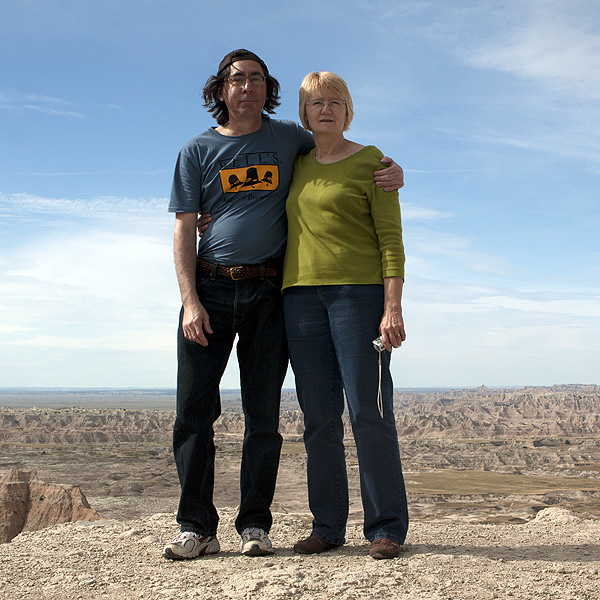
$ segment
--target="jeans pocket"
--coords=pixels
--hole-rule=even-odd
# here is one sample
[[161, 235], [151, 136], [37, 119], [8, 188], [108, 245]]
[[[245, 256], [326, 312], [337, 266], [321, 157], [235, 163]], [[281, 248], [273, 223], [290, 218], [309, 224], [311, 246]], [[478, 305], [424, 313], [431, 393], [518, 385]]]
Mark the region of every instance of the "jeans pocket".
[[269, 287], [276, 290], [281, 290], [282, 280], [282, 275], [279, 275], [275, 277], [265, 277], [264, 281], [267, 283], [268, 287]]
[[210, 273], [208, 272], [198, 272], [197, 270], [196, 277], [196, 288], [198, 288], [208, 281], [210, 278]]

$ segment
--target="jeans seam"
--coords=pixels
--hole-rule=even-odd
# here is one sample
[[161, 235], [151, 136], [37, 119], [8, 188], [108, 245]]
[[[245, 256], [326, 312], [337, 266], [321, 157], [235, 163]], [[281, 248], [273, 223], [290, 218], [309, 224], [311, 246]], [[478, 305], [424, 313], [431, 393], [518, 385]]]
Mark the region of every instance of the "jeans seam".
[[[343, 505], [342, 496], [343, 494], [341, 476], [345, 467], [343, 420], [341, 438], [339, 441], [336, 433], [337, 419], [343, 419], [336, 414], [336, 373], [339, 377], [339, 382], [342, 387], [342, 414], [343, 412], [343, 386], [333, 338], [330, 333], [332, 353], [331, 357], [330, 380], [330, 410], [331, 432], [332, 442], [334, 446], [341, 442], [342, 448], [341, 462], [337, 453], [335, 454], [336, 470], [336, 499], [337, 503], [336, 535], [345, 530], [345, 522], [342, 521], [342, 514], [345, 510]], [[319, 297], [329, 319], [329, 310], [326, 302], [325, 293], [325, 288], [318, 287]]]

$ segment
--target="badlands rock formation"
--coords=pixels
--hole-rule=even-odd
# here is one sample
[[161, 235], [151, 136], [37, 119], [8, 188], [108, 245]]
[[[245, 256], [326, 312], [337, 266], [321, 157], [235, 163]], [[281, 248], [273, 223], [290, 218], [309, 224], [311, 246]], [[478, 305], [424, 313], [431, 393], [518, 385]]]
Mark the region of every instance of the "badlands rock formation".
[[[457, 439], [490, 438], [532, 438], [597, 436], [600, 431], [600, 385], [572, 385], [571, 386], [535, 387], [500, 390], [483, 387], [470, 390], [453, 390], [427, 393], [395, 392], [394, 404], [397, 428], [400, 439], [446, 438]], [[0, 409], [0, 442], [80, 444], [84, 443], [135, 442], [141, 439], [148, 443], [170, 445], [173, 416], [172, 411], [101, 409]], [[215, 428], [217, 432], [232, 434], [244, 434], [244, 418], [238, 403], [227, 405]], [[303, 418], [299, 410], [285, 408], [281, 413], [280, 428], [282, 435], [290, 437], [301, 436], [303, 429]], [[284, 407], [294, 406], [294, 394], [286, 393], [282, 399]]]
[[[396, 600], [598, 600], [600, 594], [600, 387], [596, 386], [539, 388], [396, 394], [396, 414], [412, 520], [404, 553], [395, 561], [372, 561], [363, 535], [356, 454], [348, 437], [347, 454], [351, 493], [351, 510], [346, 545], [331, 552], [312, 557], [294, 554], [292, 544], [310, 531], [305, 478], [305, 451], [301, 440], [302, 420], [291, 395], [283, 397], [282, 430], [285, 439], [275, 500], [272, 536], [276, 555], [249, 559], [239, 555], [240, 541], [234, 526], [239, 490], [240, 436], [244, 426], [238, 403], [224, 401], [224, 413], [217, 425], [217, 483], [214, 497], [221, 517], [218, 534], [223, 550], [217, 555], [179, 564], [161, 559], [162, 546], [177, 532], [175, 518], [179, 489], [171, 448], [172, 410], [122, 409], [119, 397], [104, 399], [93, 408], [63, 408], [0, 408], [0, 474], [8, 469], [37, 470], [43, 480], [79, 484], [104, 520], [65, 523], [39, 531], [25, 531], [0, 548], [0, 597], [14, 600], [117, 599], [121, 598], [224, 600], [266, 599], [355, 600], [366, 598], [392, 598]], [[172, 397], [165, 395], [165, 406], [173, 406]]]
[[[494, 390], [483, 387], [469, 390], [423, 393], [395, 392], [395, 412], [412, 519], [417, 520], [461, 519], [476, 522], [526, 522], [547, 506], [562, 506], [588, 518], [600, 516], [600, 387], [591, 384], [553, 387]], [[127, 406], [127, 395], [83, 393], [77, 402], [113, 408], [83, 408], [73, 405], [73, 395], [62, 398], [54, 391], [55, 407], [63, 401], [71, 407], [19, 408], [0, 407], [0, 475], [9, 469], [36, 470], [44, 481], [80, 485], [92, 505], [104, 518], [140, 518], [148, 514], [175, 510], [180, 490], [170, 447], [174, 410], [133, 409], [117, 408], [120, 402]], [[307, 515], [305, 450], [302, 441], [303, 420], [293, 394], [285, 393], [282, 399], [281, 430], [285, 438], [275, 501], [278, 510]], [[216, 424], [217, 464], [216, 502], [220, 506], [234, 506], [239, 497], [239, 463], [244, 421], [236, 395], [223, 397], [223, 414]], [[351, 491], [351, 519], [362, 520], [356, 453], [348, 427], [346, 450]], [[160, 392], [160, 406], [173, 406], [172, 390]]]
[[92, 508], [78, 486], [64, 486], [53, 484], [48, 484], [38, 480], [35, 471], [26, 472], [10, 470], [0, 478], [0, 543], [8, 542], [23, 531], [35, 531], [61, 523], [83, 520], [90, 521], [100, 520], [100, 515]]

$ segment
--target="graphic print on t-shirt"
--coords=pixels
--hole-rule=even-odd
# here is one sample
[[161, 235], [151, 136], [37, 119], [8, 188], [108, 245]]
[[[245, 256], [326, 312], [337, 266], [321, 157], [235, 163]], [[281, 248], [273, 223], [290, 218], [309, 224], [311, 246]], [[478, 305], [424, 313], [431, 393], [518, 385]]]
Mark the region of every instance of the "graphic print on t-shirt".
[[240, 191], [255, 190], [264, 190], [271, 191], [277, 189], [279, 184], [279, 169], [278, 165], [265, 165], [259, 164], [254, 166], [223, 169], [220, 172], [220, 177], [222, 188], [224, 193], [235, 193]]

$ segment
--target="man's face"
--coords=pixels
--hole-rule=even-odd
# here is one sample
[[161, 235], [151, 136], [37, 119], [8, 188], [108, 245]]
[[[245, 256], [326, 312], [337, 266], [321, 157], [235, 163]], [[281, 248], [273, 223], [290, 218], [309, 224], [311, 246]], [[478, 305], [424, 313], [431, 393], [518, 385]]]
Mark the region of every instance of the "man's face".
[[266, 101], [266, 83], [264, 79], [264, 73], [258, 62], [250, 60], [241, 60], [233, 63], [230, 68], [230, 74], [223, 86], [219, 99], [225, 102], [229, 111], [230, 118], [243, 118], [256, 117], [261, 114]]

